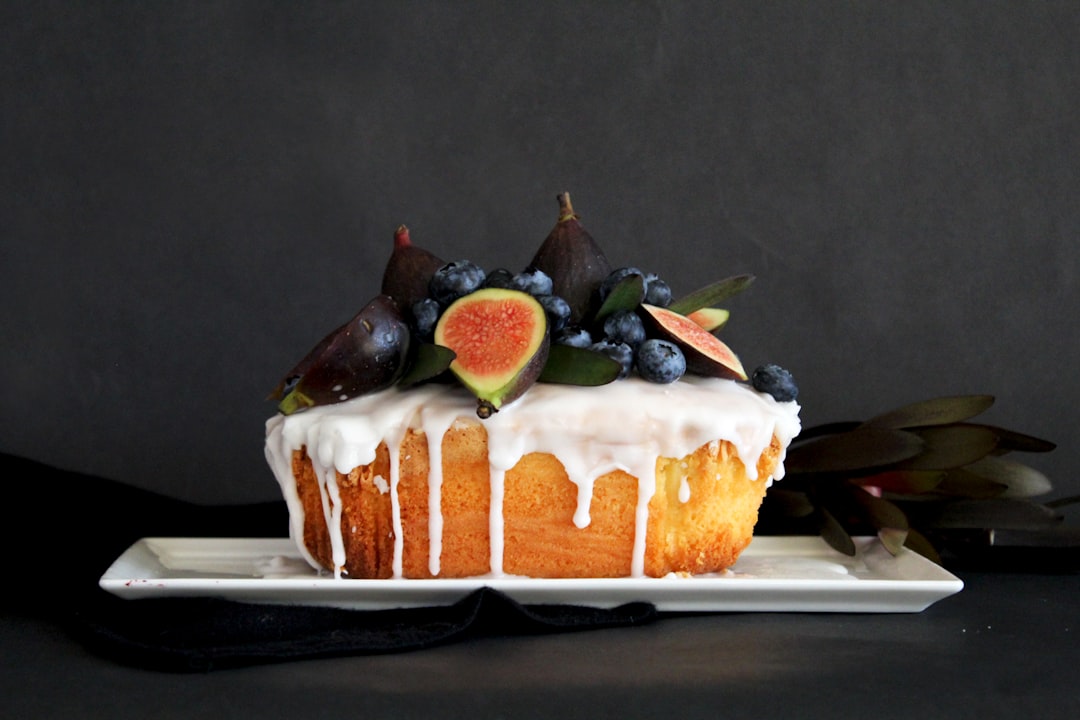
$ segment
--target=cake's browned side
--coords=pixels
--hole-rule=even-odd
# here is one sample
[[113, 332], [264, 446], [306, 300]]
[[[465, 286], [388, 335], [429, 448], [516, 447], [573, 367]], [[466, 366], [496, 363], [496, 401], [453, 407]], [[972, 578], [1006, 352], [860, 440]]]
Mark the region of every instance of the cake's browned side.
[[[355, 468], [347, 475], [336, 473], [341, 522], [343, 548], [346, 559], [343, 573], [350, 577], [369, 578], [392, 578], [393, 536], [390, 495], [385, 490], [389, 483], [389, 458], [385, 447], [380, 445], [373, 463]], [[320, 490], [320, 484], [311, 462], [303, 450], [293, 455], [293, 467], [304, 515], [304, 544], [320, 564], [327, 569], [334, 569], [333, 550], [326, 520], [327, 514], [332, 517], [335, 503], [331, 494]]]
[[[505, 474], [503, 503], [504, 573], [537, 577], [614, 577], [630, 575], [635, 536], [638, 480], [621, 470], [597, 478], [589, 507], [589, 523], [581, 529], [572, 521], [578, 506], [578, 490], [554, 455], [533, 452]], [[657, 463], [657, 486], [649, 504], [644, 572], [654, 578], [671, 572], [706, 573], [730, 567], [750, 541], [768, 478], [773, 473], [783, 448], [775, 438], [758, 463], [758, 480], [749, 480], [733, 445], [723, 441], [712, 442], [681, 459], [660, 458]], [[479, 423], [452, 426], [443, 438], [443, 476], [439, 494], [442, 520], [441, 545], [436, 567], [431, 567], [429, 453], [425, 434], [411, 430], [401, 444], [398, 493], [403, 544], [402, 575], [411, 578], [444, 577], [466, 577], [490, 573], [490, 530], [491, 484], [486, 433]], [[343, 576], [353, 578], [391, 578], [394, 542], [388, 450], [380, 444], [375, 462], [337, 476], [340, 499], [342, 536], [346, 555]], [[333, 569], [331, 542], [325, 519], [324, 493], [305, 453], [294, 455], [294, 472], [305, 514], [304, 541], [316, 559], [328, 569]], [[684, 479], [690, 494], [685, 503], [679, 498]]]

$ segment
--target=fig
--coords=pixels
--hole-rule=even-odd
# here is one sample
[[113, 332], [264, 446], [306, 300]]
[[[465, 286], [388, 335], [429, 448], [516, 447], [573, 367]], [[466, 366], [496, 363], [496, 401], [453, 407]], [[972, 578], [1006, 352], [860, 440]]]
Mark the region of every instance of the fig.
[[391, 296], [403, 308], [410, 308], [428, 296], [429, 281], [436, 270], [446, 264], [444, 260], [411, 242], [409, 230], [405, 225], [400, 225], [394, 235], [394, 248], [385, 268], [380, 293]]
[[682, 350], [686, 360], [686, 368], [688, 372], [707, 376], [743, 380], [747, 380], [747, 376], [739, 359], [729, 347], [715, 336], [687, 317], [667, 309], [643, 303], [640, 307], [640, 314], [650, 337], [658, 337], [669, 340], [674, 343]]
[[397, 304], [390, 296], [384, 294], [375, 297], [352, 319], [326, 336], [286, 376], [271, 395], [271, 399], [280, 400], [279, 411], [286, 415], [314, 406], [331, 404], [387, 388], [395, 382], [405, 370], [410, 348], [410, 330]]
[[730, 316], [730, 312], [726, 309], [705, 307], [687, 314], [687, 318], [693, 321], [707, 331], [711, 332], [715, 332], [721, 329], [727, 322]]
[[526, 293], [511, 289], [485, 288], [458, 299], [445, 310], [435, 328], [434, 343], [451, 350], [456, 355], [449, 367], [458, 380], [478, 398], [478, 417], [485, 418], [519, 397], [538, 380], [548, 357], [550, 343], [547, 319], [543, 306], [534, 298]]
[[611, 271], [610, 263], [592, 237], [583, 227], [571, 204], [569, 193], [563, 192], [556, 196], [559, 206], [558, 221], [536, 253], [528, 267], [540, 270], [552, 279], [553, 285], [552, 294], [562, 297], [569, 304], [571, 311], [569, 322], [576, 325], [589, 316], [596, 305], [598, 288]]

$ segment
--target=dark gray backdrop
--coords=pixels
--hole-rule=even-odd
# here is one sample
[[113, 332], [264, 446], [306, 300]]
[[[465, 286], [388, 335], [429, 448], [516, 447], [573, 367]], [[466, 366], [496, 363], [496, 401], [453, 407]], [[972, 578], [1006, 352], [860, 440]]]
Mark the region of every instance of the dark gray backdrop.
[[441, 256], [520, 268], [556, 220], [555, 193], [568, 189], [583, 220], [616, 264], [635, 264], [664, 275], [680, 293], [731, 273], [754, 272], [759, 282], [734, 301], [727, 338], [749, 367], [776, 360], [801, 380], [805, 424], [864, 417], [902, 403], [950, 393], [993, 393], [998, 399], [987, 419], [1059, 442], [1057, 452], [1028, 459], [1052, 478], [1056, 495], [1077, 491], [1078, 306], [1080, 6], [1073, 2], [735, 3], [219, 3], [5, 3], [0, 12], [3, 154], [0, 194], [4, 309], [0, 317], [0, 450], [203, 502], [244, 502], [279, 497], [261, 454], [267, 392], [308, 347], [374, 295], [398, 223]]

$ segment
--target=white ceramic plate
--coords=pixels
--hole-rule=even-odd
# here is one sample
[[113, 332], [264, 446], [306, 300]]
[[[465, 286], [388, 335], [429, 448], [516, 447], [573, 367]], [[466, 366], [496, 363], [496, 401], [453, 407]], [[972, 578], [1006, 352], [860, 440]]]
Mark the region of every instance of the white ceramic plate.
[[535, 579], [515, 577], [418, 580], [337, 580], [306, 565], [290, 539], [143, 538], [126, 550], [100, 579], [100, 587], [123, 598], [210, 596], [245, 602], [314, 605], [356, 609], [377, 609], [451, 604], [482, 585], [494, 588], [521, 602], [530, 604], [557, 603], [609, 608], [632, 601], [650, 601], [661, 611], [726, 612], [918, 612], [962, 589], [963, 581], [921, 556], [906, 550], [894, 558], [874, 538], [856, 538], [858, 554], [851, 558], [833, 550], [818, 537], [756, 537], [732, 570], [719, 574], [687, 577], [590, 579]]

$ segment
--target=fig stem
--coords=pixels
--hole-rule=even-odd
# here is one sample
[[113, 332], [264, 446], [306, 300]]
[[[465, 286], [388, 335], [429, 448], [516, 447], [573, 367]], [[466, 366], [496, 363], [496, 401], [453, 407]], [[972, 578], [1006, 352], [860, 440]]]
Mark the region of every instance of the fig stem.
[[481, 400], [478, 402], [477, 413], [478, 417], [482, 419], [487, 419], [493, 414], [497, 412], [497, 410], [491, 402], [486, 400]]
[[407, 247], [411, 245], [409, 230], [403, 223], [396, 229], [394, 236], [394, 247], [397, 248]]
[[564, 191], [556, 196], [560, 209], [558, 222], [564, 222], [578, 217], [573, 209], [569, 193]]

